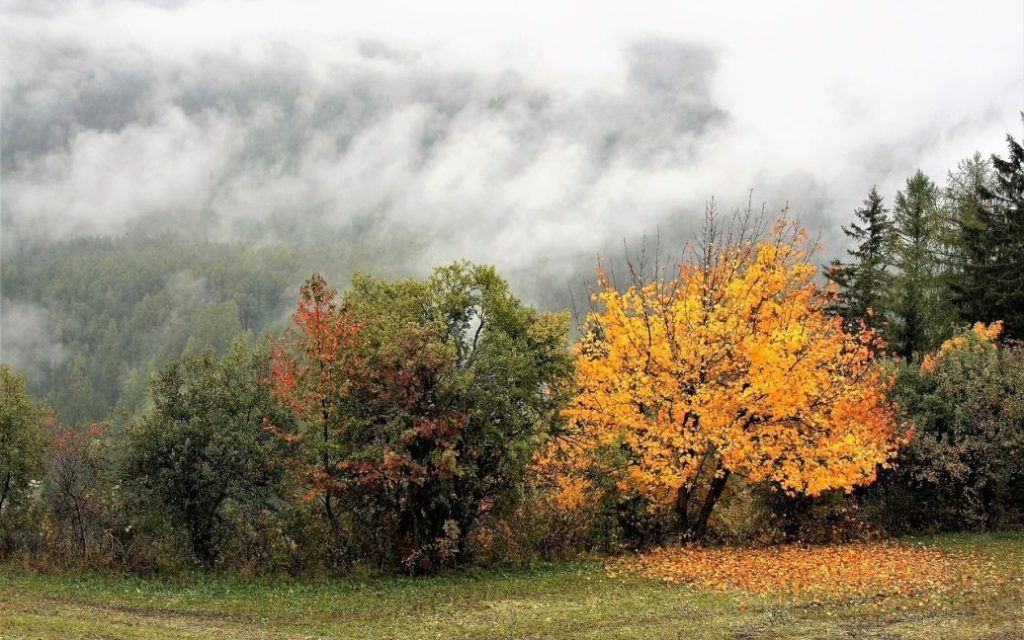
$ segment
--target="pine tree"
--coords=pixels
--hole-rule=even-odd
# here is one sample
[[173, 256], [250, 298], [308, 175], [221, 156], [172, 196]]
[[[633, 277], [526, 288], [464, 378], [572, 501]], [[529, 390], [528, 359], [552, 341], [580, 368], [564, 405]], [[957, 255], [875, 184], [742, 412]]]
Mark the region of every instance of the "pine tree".
[[962, 273], [953, 287], [962, 317], [968, 321], [1004, 321], [1004, 329], [1006, 337], [1018, 339], [1024, 338], [1024, 147], [1012, 137], [1007, 135], [1008, 153], [1006, 160], [995, 154], [991, 156], [992, 180], [978, 186], [978, 204], [973, 215], [965, 218], [960, 227], [960, 247], [963, 263]]
[[960, 161], [956, 170], [949, 173], [944, 194], [946, 266], [945, 281], [949, 297], [957, 312], [958, 325], [970, 325], [978, 321], [990, 322], [995, 320], [988, 311], [992, 306], [988, 280], [991, 275], [996, 239], [993, 235], [991, 211], [986, 202], [994, 183], [993, 169], [989, 161], [976, 152], [971, 158]]
[[860, 208], [854, 211], [857, 221], [842, 228], [843, 232], [855, 244], [855, 248], [846, 251], [853, 260], [849, 262], [833, 261], [828, 277], [838, 286], [840, 294], [832, 310], [844, 318], [849, 328], [853, 329], [863, 320], [866, 325], [877, 330], [883, 330], [885, 308], [884, 297], [889, 278], [888, 270], [892, 259], [891, 251], [893, 226], [881, 196], [873, 186]]
[[932, 348], [941, 337], [941, 331], [937, 326], [937, 317], [942, 315], [943, 296], [938, 284], [938, 190], [934, 182], [919, 170], [906, 183], [905, 189], [897, 193], [894, 203], [893, 218], [895, 245], [893, 256], [895, 271], [889, 306], [892, 323], [892, 337], [890, 344], [895, 352], [908, 360], [915, 354]]

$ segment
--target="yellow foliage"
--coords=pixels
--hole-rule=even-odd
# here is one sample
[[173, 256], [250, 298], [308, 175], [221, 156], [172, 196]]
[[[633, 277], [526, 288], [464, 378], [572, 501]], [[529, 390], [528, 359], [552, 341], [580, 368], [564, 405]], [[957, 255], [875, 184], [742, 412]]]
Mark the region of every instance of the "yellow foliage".
[[1002, 333], [1003, 324], [1000, 320], [987, 325], [980, 322], [974, 324], [970, 332], [958, 335], [945, 341], [940, 347], [934, 356], [930, 354], [925, 355], [920, 366], [922, 372], [931, 373], [935, 370], [936, 362], [951, 352], [972, 348], [977, 348], [985, 350], [996, 350], [995, 342]]
[[710, 260], [693, 260], [660, 277], [634, 279], [632, 285], [620, 292], [601, 274], [584, 336], [576, 347], [578, 393], [564, 413], [568, 434], [555, 440], [539, 462], [556, 475], [564, 506], [579, 504], [594, 486], [590, 480], [598, 473], [611, 478], [620, 493], [645, 496], [651, 504], [669, 505], [681, 491], [692, 491], [700, 469], [739, 475], [751, 481], [769, 481], [787, 492], [813, 495], [872, 482], [880, 465], [888, 464], [903, 441], [885, 396], [892, 380], [871, 358], [881, 341], [869, 330], [849, 335], [838, 318], [825, 312], [834, 290], [816, 285], [817, 269], [808, 259], [807, 234], [788, 221], [781, 221], [765, 239], [719, 247]]

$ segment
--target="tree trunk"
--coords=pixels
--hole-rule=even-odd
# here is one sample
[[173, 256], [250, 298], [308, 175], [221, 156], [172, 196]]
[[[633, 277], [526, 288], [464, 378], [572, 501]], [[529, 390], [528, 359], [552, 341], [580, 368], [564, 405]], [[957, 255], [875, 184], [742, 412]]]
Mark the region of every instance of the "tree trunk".
[[2, 492], [0, 490], [0, 515], [2, 515], [2, 511], [10, 490], [10, 486], [12, 478], [12, 472], [8, 471], [5, 475]]
[[706, 533], [708, 520], [727, 483], [730, 473], [726, 470], [719, 470], [722, 475], [717, 475], [713, 478], [707, 495], [702, 505], [696, 520], [690, 529], [692, 540], [702, 540]]
[[333, 534], [337, 536], [339, 529], [337, 518], [334, 512], [331, 499], [332, 497], [333, 487], [328, 486], [324, 494], [324, 500], [325, 512]]
[[690, 523], [688, 513], [688, 509], [691, 495], [686, 486], [681, 486], [678, 490], [675, 505], [675, 511], [679, 521], [680, 531], [685, 532], [689, 531]]
[[200, 562], [203, 567], [208, 568], [212, 567], [214, 560], [214, 552], [210, 533], [206, 524], [195, 522], [190, 525], [190, 541], [194, 557]]
[[85, 558], [87, 554], [87, 543], [84, 528], [84, 520], [79, 500], [76, 496], [73, 500], [76, 524], [78, 535], [78, 541], [81, 557]]
[[[334, 488], [333, 483], [334, 477], [330, 468], [329, 449], [328, 450], [330, 440], [329, 417], [330, 417], [327, 400], [323, 399], [321, 403], [322, 435], [322, 442], [323, 446], [322, 457], [322, 461], [323, 471], [329, 483], [324, 494], [324, 499], [325, 511], [333, 534], [337, 537], [339, 530], [339, 525], [332, 506], [332, 495]], [[321, 371], [323, 371], [324, 366], [321, 361]]]

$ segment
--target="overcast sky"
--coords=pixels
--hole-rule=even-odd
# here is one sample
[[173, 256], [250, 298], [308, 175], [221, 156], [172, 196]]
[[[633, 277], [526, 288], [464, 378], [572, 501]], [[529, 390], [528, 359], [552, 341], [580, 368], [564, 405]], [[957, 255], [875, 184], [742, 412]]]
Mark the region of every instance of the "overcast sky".
[[686, 228], [712, 196], [727, 210], [745, 203], [748, 191], [774, 211], [786, 204], [835, 250], [841, 242], [838, 230], [874, 183], [890, 198], [906, 177], [920, 167], [939, 181], [962, 156], [1003, 151], [1006, 132], [1019, 136], [1024, 87], [1024, 19], [1021, 2], [583, 2], [422, 2], [125, 2], [28, 0], [2, 3], [2, 217], [4, 237], [121, 234], [155, 221], [230, 239], [240, 234], [314, 236], [322, 229], [361, 228], [417, 238], [430, 247], [421, 258], [435, 262], [462, 256], [518, 272], [550, 273], [645, 230]]

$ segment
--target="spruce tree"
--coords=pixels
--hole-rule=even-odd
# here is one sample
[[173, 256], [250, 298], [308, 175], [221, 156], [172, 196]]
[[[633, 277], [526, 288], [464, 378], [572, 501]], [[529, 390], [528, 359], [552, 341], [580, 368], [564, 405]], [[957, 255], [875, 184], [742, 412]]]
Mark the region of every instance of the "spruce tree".
[[993, 307], [989, 285], [997, 240], [994, 236], [993, 223], [987, 195], [994, 185], [991, 163], [977, 152], [973, 157], [961, 161], [955, 171], [949, 173], [944, 195], [946, 241], [946, 287], [956, 312], [959, 325], [969, 325], [975, 322], [993, 320], [989, 311]]
[[873, 186], [862, 205], [854, 211], [857, 222], [842, 227], [843, 233], [854, 243], [854, 248], [847, 250], [851, 262], [833, 261], [828, 276], [838, 287], [840, 294], [833, 308], [835, 312], [842, 316], [850, 329], [856, 328], [862, 320], [868, 326], [877, 330], [884, 330], [885, 303], [884, 299], [889, 277], [888, 271], [891, 261], [892, 235], [893, 227], [882, 197]]
[[897, 193], [894, 203], [893, 218], [895, 244], [893, 258], [895, 270], [889, 306], [892, 329], [890, 345], [897, 354], [908, 359], [921, 352], [931, 349], [942, 336], [936, 319], [943, 314], [941, 307], [944, 297], [938, 285], [938, 189], [932, 180], [919, 170], [906, 183], [905, 189]]
[[1007, 135], [1008, 154], [1005, 159], [995, 154], [991, 155], [992, 181], [981, 184], [978, 189], [979, 201], [973, 216], [966, 218], [960, 228], [960, 247], [963, 263], [962, 271], [953, 288], [961, 315], [969, 322], [1003, 320], [1006, 337], [1024, 339], [1024, 149], [1013, 137]]

